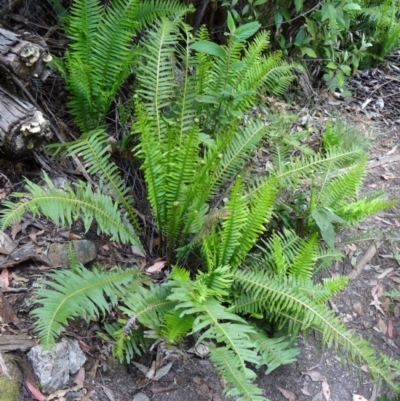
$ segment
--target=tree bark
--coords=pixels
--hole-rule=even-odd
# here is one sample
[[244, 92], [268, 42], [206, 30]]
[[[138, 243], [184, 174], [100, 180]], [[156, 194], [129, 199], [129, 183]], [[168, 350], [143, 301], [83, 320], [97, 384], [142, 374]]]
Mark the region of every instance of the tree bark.
[[[42, 113], [31, 104], [0, 86], [0, 145], [5, 153], [13, 155], [18, 155], [31, 152], [41, 146], [45, 140], [51, 137], [49, 121], [44, 118]], [[19, 79], [40, 78], [44, 74], [47, 62], [51, 60], [46, 43], [43, 39], [35, 35], [28, 33], [19, 34], [0, 28], [0, 81], [7, 83], [10, 75]]]
[[45, 140], [51, 138], [50, 123], [43, 117], [42, 113], [29, 103], [18, 98], [0, 87], [0, 142], [5, 152], [17, 155], [28, 153], [35, 150], [43, 144]]
[[45, 64], [51, 60], [45, 41], [41, 38], [28, 33], [19, 34], [0, 28], [0, 64], [11, 73], [23, 79], [31, 77], [39, 78], [47, 65]]

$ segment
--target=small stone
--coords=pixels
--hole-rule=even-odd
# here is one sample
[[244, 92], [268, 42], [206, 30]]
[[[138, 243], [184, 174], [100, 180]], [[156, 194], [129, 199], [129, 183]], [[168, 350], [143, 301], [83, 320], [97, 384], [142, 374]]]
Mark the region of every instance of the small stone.
[[54, 346], [52, 351], [45, 350], [39, 345], [32, 348], [27, 355], [32, 367], [40, 382], [45, 393], [52, 393], [66, 387], [70, 379], [70, 374], [75, 374], [85, 362], [86, 358], [81, 350], [77, 341], [64, 339]]
[[149, 401], [149, 398], [144, 393], [140, 392], [141, 393], [137, 393], [134, 397], [132, 401]]
[[[84, 265], [94, 260], [97, 256], [97, 252], [95, 244], [93, 242], [86, 240], [77, 240], [73, 242], [73, 248], [78, 262]], [[48, 253], [48, 257], [53, 267], [68, 267], [68, 251], [69, 243], [54, 243], [50, 245]]]

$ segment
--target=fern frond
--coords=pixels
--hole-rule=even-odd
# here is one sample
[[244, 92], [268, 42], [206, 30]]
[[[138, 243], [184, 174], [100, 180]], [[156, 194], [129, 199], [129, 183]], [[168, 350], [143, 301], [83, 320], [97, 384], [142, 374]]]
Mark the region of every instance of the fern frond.
[[262, 394], [262, 390], [254, 384], [252, 382], [248, 377], [249, 375], [244, 372], [240, 369], [240, 364], [237, 359], [235, 354], [228, 347], [209, 347], [210, 351], [210, 358], [219, 373], [229, 384], [233, 384], [233, 387], [227, 387], [224, 391], [227, 396], [237, 396], [240, 398], [234, 398], [238, 401], [268, 401]]
[[[102, 233], [111, 234], [113, 240], [120, 241], [124, 243], [130, 243], [142, 248], [140, 241], [132, 226], [126, 218], [123, 218], [118, 210], [118, 205], [112, 201], [111, 197], [103, 194], [99, 191], [93, 192], [89, 186], [81, 182], [76, 184], [74, 190], [69, 185], [65, 185], [63, 189], [57, 189], [49, 177], [44, 172], [44, 180], [47, 187], [41, 187], [27, 180], [26, 183], [26, 188], [30, 195], [28, 200], [23, 199], [16, 204], [12, 202], [5, 202], [0, 224], [3, 229], [13, 223], [19, 221], [24, 213], [29, 211], [35, 215], [42, 213], [56, 224], [70, 227], [78, 218], [82, 218], [86, 232], [90, 229], [93, 221], [96, 220], [98, 233]], [[23, 198], [26, 194], [14, 194], [15, 197]]]
[[134, 293], [132, 292], [123, 294], [122, 303], [124, 304], [118, 308], [129, 317], [133, 317], [144, 326], [153, 330], [161, 335], [162, 335], [162, 327], [164, 323], [164, 316], [172, 311], [176, 305], [176, 302], [166, 298], [170, 295], [171, 288], [167, 285], [153, 285], [149, 289], [141, 288]]
[[249, 334], [250, 339], [253, 341], [261, 357], [262, 365], [267, 365], [267, 371], [264, 373], [267, 375], [280, 366], [286, 364], [294, 363], [300, 353], [300, 348], [294, 348], [291, 342], [283, 337], [271, 338], [267, 337], [265, 332], [254, 326], [253, 327], [255, 332]]
[[78, 316], [84, 317], [88, 321], [92, 316], [106, 315], [109, 311], [109, 300], [114, 306], [117, 301], [117, 293], [123, 292], [127, 285], [134, 284], [136, 288], [141, 286], [147, 280], [140, 271], [132, 269], [126, 270], [115, 268], [108, 272], [97, 267], [91, 271], [82, 266], [76, 265], [74, 270], [62, 270], [49, 275], [52, 281], [46, 280], [44, 284], [51, 288], [39, 289], [35, 294], [35, 302], [43, 305], [33, 311], [32, 315], [38, 319], [35, 324], [39, 334], [39, 338], [43, 347], [48, 348], [52, 346], [56, 337], [60, 334], [62, 326], [66, 324], [68, 319]]
[[135, 228], [139, 229], [139, 225], [133, 207], [133, 197], [130, 195], [129, 190], [125, 183], [121, 178], [118, 166], [111, 161], [111, 156], [109, 149], [108, 136], [104, 130], [90, 131], [81, 136], [78, 140], [71, 142], [64, 146], [58, 144], [49, 146], [46, 148], [56, 154], [65, 149], [68, 156], [79, 154], [84, 160], [89, 174], [100, 174], [100, 181], [105, 183], [115, 197], [120, 206], [128, 213], [130, 221], [135, 224]]
[[260, 235], [265, 231], [266, 225], [269, 221], [271, 217], [275, 199], [277, 194], [277, 183], [273, 177], [261, 182], [254, 198], [250, 200], [249, 210], [245, 225], [241, 228], [239, 244], [234, 250], [233, 254], [229, 261], [232, 268], [239, 266], [243, 261], [247, 254], [252, 249]]
[[171, 342], [176, 342], [180, 340], [187, 334], [191, 331], [194, 321], [194, 317], [189, 315], [181, 317], [181, 311], [175, 310], [170, 312], [164, 316], [164, 323], [163, 333], [166, 339]]
[[118, 358], [120, 362], [126, 361], [128, 364], [136, 355], [140, 356], [145, 353], [151, 344], [152, 340], [145, 337], [145, 331], [143, 325], [127, 333], [124, 332], [124, 327], [117, 323], [109, 324], [105, 323], [105, 331], [111, 336], [114, 341], [113, 350], [113, 355]]
[[244, 272], [238, 271], [233, 274], [242, 294], [251, 294], [251, 296], [245, 295], [234, 301], [234, 307], [230, 309], [236, 312], [249, 313], [256, 312], [277, 317], [281, 316], [280, 325], [284, 324], [289, 320], [295, 322], [296, 326], [304, 330], [311, 328], [319, 331], [322, 337], [321, 341], [328, 346], [342, 346], [346, 351], [348, 356], [361, 363], [366, 363], [370, 372], [375, 379], [381, 378], [394, 388], [396, 388], [390, 368], [381, 357], [376, 357], [374, 349], [370, 348], [367, 342], [354, 335], [323, 305], [315, 303], [301, 289], [303, 281], [292, 277], [273, 277], [269, 274], [259, 272]]

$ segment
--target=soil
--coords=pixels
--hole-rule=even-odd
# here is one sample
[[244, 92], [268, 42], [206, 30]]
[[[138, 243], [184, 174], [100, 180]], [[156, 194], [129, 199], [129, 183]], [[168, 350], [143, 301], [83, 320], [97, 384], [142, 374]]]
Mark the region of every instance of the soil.
[[[372, 258], [341, 293], [330, 302], [330, 307], [345, 321], [347, 326], [363, 338], [369, 340], [376, 350], [396, 359], [400, 359], [400, 303], [380, 295], [378, 303], [373, 304], [373, 291], [397, 289], [400, 282], [398, 241], [387, 239], [399, 233], [400, 221], [400, 204], [389, 210], [374, 216], [349, 230], [338, 234], [339, 245], [347, 255], [342, 262], [337, 263], [323, 274], [327, 275], [352, 273], [356, 264], [374, 243], [381, 241], [377, 234], [386, 236]], [[136, 394], [142, 392], [153, 401], [166, 401], [229, 400], [223, 396], [224, 383], [218, 377], [210, 361], [187, 352], [190, 347], [185, 344], [181, 347], [181, 354], [175, 359], [169, 372], [158, 381], [148, 381], [135, 365], [123, 366], [102, 355], [87, 352], [86, 378], [85, 385], [90, 395], [86, 400], [99, 401], [133, 401]], [[353, 395], [358, 393], [370, 401], [375, 401], [380, 394], [392, 394], [385, 386], [374, 382], [364, 368], [342, 359], [342, 355], [334, 350], [324, 350], [311, 332], [308, 337], [298, 336], [295, 343], [302, 349], [296, 363], [280, 367], [267, 376], [263, 370], [259, 371], [257, 382], [266, 397], [271, 401], [321, 401], [326, 399], [322, 393], [324, 382], [329, 386], [331, 401], [353, 401]], [[398, 125], [387, 119], [380, 121], [377, 112], [372, 117], [345, 108], [341, 102], [321, 94], [322, 99], [314, 109], [322, 110], [319, 116], [323, 119], [338, 113], [351, 124], [356, 125], [371, 136], [370, 160], [378, 165], [368, 169], [364, 191], [384, 189], [389, 199], [400, 198], [400, 158], [380, 165], [381, 157], [399, 156], [400, 142]], [[28, 158], [10, 162], [0, 159], [0, 170], [14, 183], [14, 191], [22, 188], [21, 177], [26, 174], [30, 178], [40, 175], [40, 168], [50, 161], [38, 153], [35, 162]], [[70, 118], [65, 111], [64, 96], [58, 97], [42, 88], [29, 88], [40, 101], [48, 102], [50, 107], [59, 108], [57, 125], [65, 128], [70, 122]], [[29, 293], [20, 294], [6, 293], [6, 297], [25, 325], [26, 330], [31, 332], [30, 321], [25, 312], [23, 302], [29, 297]], [[112, 264], [121, 257], [104, 252], [107, 241], [95, 237], [101, 262]], [[23, 278], [43, 277], [43, 272], [40, 268], [18, 269], [13, 271]], [[372, 241], [351, 241], [347, 239], [367, 232], [373, 229]], [[55, 231], [48, 222], [31, 219], [30, 223], [42, 228], [47, 232]], [[155, 358], [155, 353], [149, 353], [136, 362], [149, 367]], [[22, 386], [20, 401], [33, 401], [32, 395]], [[99, 341], [94, 334], [85, 341], [90, 345], [96, 345]], [[83, 400], [80, 396], [71, 392], [64, 400]], [[57, 87], [60, 78], [50, 77], [49, 86]], [[1, 331], [9, 333], [10, 327], [0, 324]], [[0, 0], [0, 9], [9, 2]], [[7, 26], [12, 27], [16, 22], [10, 19]], [[72, 170], [74, 166], [64, 165], [65, 169]], [[78, 332], [69, 327], [67, 333]], [[95, 372], [95, 378], [89, 375], [90, 371]], [[43, 10], [39, 6], [38, 19]], [[93, 364], [98, 364], [97, 369], [93, 369]]]

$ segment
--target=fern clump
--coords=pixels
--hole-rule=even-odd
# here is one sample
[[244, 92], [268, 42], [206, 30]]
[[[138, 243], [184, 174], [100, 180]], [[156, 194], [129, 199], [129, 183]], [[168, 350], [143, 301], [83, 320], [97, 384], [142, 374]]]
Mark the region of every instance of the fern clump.
[[[210, 41], [204, 28], [193, 38], [187, 25], [180, 19], [161, 18], [145, 34], [135, 50], [136, 82], [132, 99], [135, 111], [131, 134], [126, 143], [135, 143], [132, 153], [140, 160], [157, 230], [161, 239], [160, 252], [167, 260], [170, 271], [166, 281], [159, 285], [146, 280], [137, 270], [88, 271], [76, 265], [69, 271], [55, 272], [47, 283], [50, 288], [38, 291], [37, 302], [44, 305], [34, 311], [41, 340], [49, 347], [68, 319], [83, 313], [88, 317], [108, 313], [108, 299], [119, 308], [121, 319], [106, 326], [107, 335], [114, 340], [114, 352], [117, 357], [130, 361], [134, 355], [142, 353], [150, 339], [162, 338], [169, 342], [177, 342], [187, 335], [195, 334], [199, 342], [205, 340], [209, 345], [211, 359], [228, 384], [226, 393], [240, 400], [264, 400], [262, 390], [255, 385], [255, 367], [264, 367], [268, 373], [280, 365], [293, 362], [298, 354], [291, 341], [300, 330], [314, 330], [319, 333], [323, 343], [345, 351], [351, 360], [367, 365], [375, 379], [383, 378], [395, 389], [394, 372], [400, 371], [397, 363], [374, 352], [365, 341], [347, 330], [337, 317], [325, 306], [326, 301], [346, 285], [347, 277], [332, 278], [316, 284], [312, 281], [315, 270], [341, 258], [341, 253], [334, 249], [334, 228], [340, 224], [353, 224], [372, 212], [391, 206], [380, 194], [360, 199], [358, 194], [365, 170], [365, 152], [357, 146], [343, 148], [330, 132], [330, 146], [319, 152], [300, 144], [287, 132], [283, 141], [277, 140], [276, 132], [282, 128], [278, 120], [261, 121], [247, 113], [261, 90], [282, 93], [292, 79], [295, 66], [281, 62], [279, 53], [267, 55], [268, 33], [259, 32], [260, 24], [253, 22], [237, 28], [230, 19], [226, 45], [218, 45]], [[89, 172], [99, 175], [100, 183], [96, 193], [87, 183], [58, 189], [45, 177], [47, 189], [27, 182], [28, 197], [17, 194], [21, 200], [15, 204], [6, 202], [2, 222], [4, 227], [18, 220], [25, 211], [44, 214], [59, 224], [68, 225], [76, 218], [82, 218], [87, 230], [95, 217], [99, 232], [108, 232], [118, 241], [139, 245], [140, 238], [135, 230], [140, 229], [129, 192], [108, 152], [107, 135], [103, 128], [87, 132], [75, 142], [52, 150], [82, 157]], [[271, 143], [272, 167], [260, 178], [246, 174], [248, 161], [263, 139]], [[303, 223], [292, 228], [273, 227], [273, 221], [280, 221], [282, 205], [298, 213]], [[271, 337], [261, 328], [270, 323], [280, 334]], [[292, 206], [293, 193], [301, 195], [296, 207]], [[108, 11], [107, 18], [119, 19], [118, 14]], [[294, 157], [293, 146], [300, 152]]]

